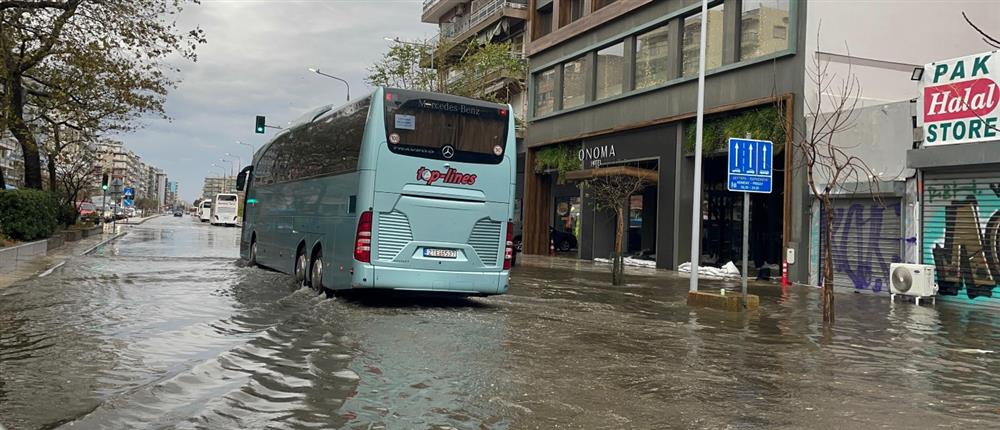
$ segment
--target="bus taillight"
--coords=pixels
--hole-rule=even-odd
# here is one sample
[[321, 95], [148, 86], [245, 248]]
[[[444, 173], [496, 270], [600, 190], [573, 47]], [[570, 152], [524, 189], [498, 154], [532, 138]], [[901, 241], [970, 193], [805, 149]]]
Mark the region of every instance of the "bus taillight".
[[511, 268], [513, 256], [514, 249], [513, 248], [514, 224], [512, 222], [508, 222], [507, 225], [506, 237], [505, 254], [503, 266], [503, 270], [508, 270]]
[[356, 237], [354, 255], [354, 259], [363, 263], [370, 263], [371, 259], [371, 247], [372, 225], [372, 210], [361, 213], [358, 223]]

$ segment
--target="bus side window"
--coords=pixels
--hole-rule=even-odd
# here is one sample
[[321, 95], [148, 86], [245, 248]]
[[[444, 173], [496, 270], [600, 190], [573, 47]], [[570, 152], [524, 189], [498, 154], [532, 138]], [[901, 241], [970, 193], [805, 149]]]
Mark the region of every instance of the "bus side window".
[[348, 209], [348, 213], [353, 215], [356, 211], [357, 196], [355, 195], [351, 195], [350, 197], [349, 195]]

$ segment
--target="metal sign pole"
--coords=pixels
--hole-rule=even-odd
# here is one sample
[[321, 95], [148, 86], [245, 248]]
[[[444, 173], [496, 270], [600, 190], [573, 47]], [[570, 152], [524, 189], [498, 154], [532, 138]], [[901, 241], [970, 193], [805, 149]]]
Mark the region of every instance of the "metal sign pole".
[[[748, 274], [748, 260], [749, 226], [749, 207], [750, 201], [748, 192], [744, 192], [743, 207], [743, 226], [742, 263], [742, 287], [741, 291], [743, 308], [747, 309], [747, 298], [748, 294], [747, 290]], [[745, 136], [748, 140], [752, 138], [751, 133], [747, 133]]]

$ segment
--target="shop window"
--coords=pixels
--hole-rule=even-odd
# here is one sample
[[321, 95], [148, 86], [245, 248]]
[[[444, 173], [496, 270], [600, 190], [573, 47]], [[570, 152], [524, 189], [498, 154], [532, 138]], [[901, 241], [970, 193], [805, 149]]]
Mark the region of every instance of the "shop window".
[[635, 69], [635, 89], [642, 89], [665, 83], [668, 79], [669, 27], [666, 25], [636, 36]]
[[740, 60], [756, 58], [788, 49], [788, 41], [787, 32], [789, 21], [789, 0], [743, 0], [741, 14], [740, 51]]
[[563, 90], [563, 103], [562, 108], [567, 109], [583, 105], [585, 100], [585, 92], [586, 82], [585, 69], [586, 57], [582, 57], [578, 59], [568, 62], [563, 65], [563, 82], [562, 86]]
[[596, 99], [601, 99], [621, 94], [623, 87], [624, 59], [624, 43], [620, 43], [597, 51], [596, 70], [597, 75], [596, 90]]
[[[706, 71], [722, 66], [724, 38], [724, 5], [720, 4], [709, 9], [708, 13], [706, 45]], [[702, 14], [699, 13], [688, 17], [683, 20], [682, 40], [682, 66], [683, 76], [694, 76], [698, 75], [700, 35]]]
[[554, 93], [555, 85], [555, 69], [548, 69], [535, 75], [535, 88], [534, 115], [541, 115], [553, 112], [555, 105]]

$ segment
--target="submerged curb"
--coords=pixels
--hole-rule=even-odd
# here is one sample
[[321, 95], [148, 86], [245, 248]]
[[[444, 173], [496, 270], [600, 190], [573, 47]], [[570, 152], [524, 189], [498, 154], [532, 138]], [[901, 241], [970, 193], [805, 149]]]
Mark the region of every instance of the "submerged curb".
[[104, 240], [93, 246], [89, 248], [80, 254], [82, 256], [87, 255], [94, 251], [97, 248], [104, 245], [125, 235], [129, 232], [127, 231], [122, 231], [109, 238]]

